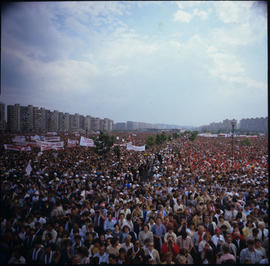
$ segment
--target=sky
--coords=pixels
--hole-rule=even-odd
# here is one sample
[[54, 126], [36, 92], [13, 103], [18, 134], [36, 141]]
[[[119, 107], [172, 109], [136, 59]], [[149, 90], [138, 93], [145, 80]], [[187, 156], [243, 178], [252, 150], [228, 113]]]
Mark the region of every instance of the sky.
[[33, 105], [59, 111], [112, 119], [116, 122], [134, 121], [180, 125], [199, 126], [228, 119], [237, 119], [268, 116], [267, 85], [268, 64], [267, 41], [267, 7], [264, 1], [154, 1], [150, 2], [138, 1], [97, 1], [81, 2], [71, 1], [69, 2], [28, 2], [14, 3], [2, 9], [1, 23], [1, 92], [0, 101], [9, 104]]

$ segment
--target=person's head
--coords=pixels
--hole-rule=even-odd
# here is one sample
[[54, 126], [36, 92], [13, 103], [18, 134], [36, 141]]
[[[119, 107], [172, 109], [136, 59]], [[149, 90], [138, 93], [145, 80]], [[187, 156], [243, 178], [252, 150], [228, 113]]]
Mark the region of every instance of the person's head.
[[198, 233], [201, 234], [203, 233], [205, 229], [203, 225], [199, 225], [198, 228]]
[[120, 224], [115, 224], [114, 227], [114, 231], [118, 232], [120, 228], [119, 225]]
[[172, 252], [167, 252], [169, 253], [166, 253], [165, 257], [167, 265], [168, 264], [170, 264], [171, 263], [173, 259], [173, 255]]
[[99, 254], [103, 255], [105, 252], [105, 245], [103, 244], [101, 244], [99, 248]]
[[134, 243], [134, 248], [135, 246], [136, 250], [140, 248], [140, 242], [137, 238]]
[[154, 249], [154, 242], [153, 241], [149, 241], [148, 247], [150, 251]]
[[187, 231], [185, 229], [182, 233], [182, 238], [185, 239], [187, 238]]
[[224, 218], [223, 214], [222, 216], [221, 214], [219, 217], [219, 222], [221, 222], [221, 223], [225, 221]]
[[226, 238], [226, 242], [230, 244], [232, 242], [232, 238], [230, 234], [227, 234]]
[[119, 251], [119, 259], [124, 260], [126, 259], [126, 250], [124, 248], [120, 248]]
[[109, 264], [116, 264], [117, 262], [117, 257], [113, 254], [109, 254]]
[[259, 232], [258, 228], [253, 228], [252, 233], [255, 238], [257, 236]]
[[248, 239], [247, 242], [247, 246], [250, 251], [253, 251], [254, 249], [254, 240], [252, 239]]
[[265, 227], [265, 223], [262, 221], [258, 223], [258, 227], [262, 230], [264, 230]]
[[147, 232], [149, 231], [149, 227], [148, 224], [144, 224], [143, 229], [146, 233]]
[[218, 235], [218, 237], [221, 233], [221, 229], [217, 227], [215, 230], [216, 235]]
[[126, 224], [123, 228], [124, 233], [129, 233], [129, 228]]
[[108, 211], [107, 217], [110, 222], [112, 219], [112, 214], [109, 212]]
[[253, 224], [251, 220], [248, 220], [246, 224], [247, 227], [252, 228], [253, 226]]
[[262, 242], [261, 241], [260, 239], [255, 239], [255, 247], [256, 249], [260, 249], [261, 247]]
[[170, 234], [167, 238], [168, 245], [172, 245], [174, 242], [173, 236], [171, 235]]
[[223, 252], [226, 254], [230, 252], [229, 244], [227, 243], [226, 242], [223, 246]]
[[127, 235], [125, 239], [125, 243], [128, 244], [130, 244], [132, 238], [131, 235]]

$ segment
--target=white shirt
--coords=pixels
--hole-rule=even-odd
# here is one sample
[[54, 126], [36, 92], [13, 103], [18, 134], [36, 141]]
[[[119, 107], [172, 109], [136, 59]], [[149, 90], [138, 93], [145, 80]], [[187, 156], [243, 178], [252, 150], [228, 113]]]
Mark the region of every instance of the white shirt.
[[217, 248], [218, 242], [218, 240], [222, 241], [224, 244], [225, 242], [224, 236], [220, 234], [219, 236], [219, 238], [216, 234], [212, 236], [212, 241]]

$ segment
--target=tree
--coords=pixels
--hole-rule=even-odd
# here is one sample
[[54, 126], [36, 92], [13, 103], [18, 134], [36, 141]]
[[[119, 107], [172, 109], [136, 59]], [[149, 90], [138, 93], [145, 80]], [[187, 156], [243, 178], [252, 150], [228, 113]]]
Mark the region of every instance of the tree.
[[198, 134], [198, 131], [192, 131], [189, 137], [189, 140], [194, 141]]
[[179, 134], [176, 132], [175, 131], [172, 135], [173, 139], [175, 139], [179, 138]]
[[119, 161], [121, 153], [120, 148], [119, 146], [114, 146], [113, 150]]
[[94, 139], [94, 142], [96, 146], [96, 152], [100, 155], [105, 155], [106, 153], [110, 151], [110, 149], [113, 145], [116, 139], [115, 136], [109, 136], [108, 134], [101, 131], [98, 137]]
[[250, 139], [246, 138], [242, 140], [241, 140], [240, 144], [243, 145], [250, 146], [251, 144], [251, 143]]
[[153, 136], [148, 136], [147, 140], [146, 141], [146, 149], [150, 148], [151, 147], [155, 144], [155, 140]]

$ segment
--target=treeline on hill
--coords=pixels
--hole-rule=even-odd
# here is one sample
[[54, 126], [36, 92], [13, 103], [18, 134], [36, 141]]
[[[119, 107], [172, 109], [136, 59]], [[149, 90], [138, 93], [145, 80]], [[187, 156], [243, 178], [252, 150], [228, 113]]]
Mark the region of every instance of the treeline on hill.
[[166, 142], [167, 141], [171, 141], [178, 138], [182, 135], [187, 135], [190, 141], [194, 141], [198, 134], [198, 131], [187, 131], [184, 133], [178, 134], [180, 133], [175, 132], [169, 135], [166, 135], [165, 132], [160, 133], [162, 134], [157, 134], [154, 136], [148, 136], [147, 140], [146, 141], [146, 149], [148, 149], [155, 145], [160, 145]]
[[[155, 145], [161, 145], [165, 143], [167, 141], [171, 141], [178, 138], [182, 135], [187, 135], [190, 141], [194, 141], [198, 133], [198, 131], [187, 131], [184, 133], [180, 134], [176, 132], [172, 132], [174, 133], [167, 135], [166, 135], [165, 131], [160, 134], [153, 135], [149, 136], [146, 140], [146, 149], [148, 149]], [[113, 145], [116, 141], [116, 137], [115, 136], [111, 136], [107, 133], [104, 133], [102, 130], [99, 135], [95, 138], [94, 137], [94, 142], [96, 147], [95, 152], [100, 155], [105, 155], [109, 152]], [[119, 159], [120, 156], [120, 150], [119, 146], [115, 146], [113, 149], [114, 153], [116, 154]]]

